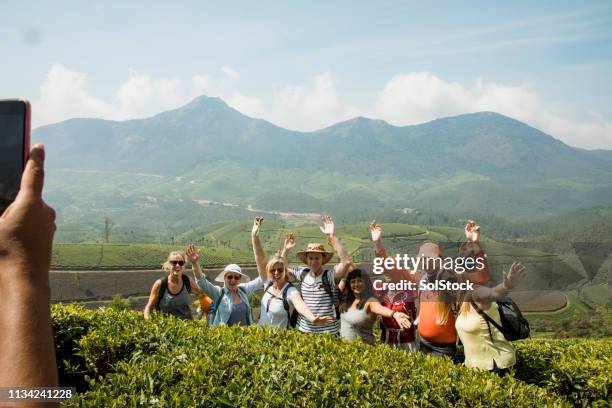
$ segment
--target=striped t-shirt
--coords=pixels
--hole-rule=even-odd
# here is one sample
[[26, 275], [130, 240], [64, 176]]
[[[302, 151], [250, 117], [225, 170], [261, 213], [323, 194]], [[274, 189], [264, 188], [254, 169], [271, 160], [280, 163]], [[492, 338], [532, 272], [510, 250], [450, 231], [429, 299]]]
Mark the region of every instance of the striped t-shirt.
[[299, 268], [294, 271], [294, 275], [298, 281], [301, 281], [301, 295], [305, 303], [314, 315], [326, 316], [330, 316], [335, 319], [328, 323], [321, 325], [312, 323], [307, 319], [299, 314], [296, 326], [299, 331], [309, 333], [325, 333], [338, 334], [340, 327], [340, 323], [336, 316], [334, 304], [335, 299], [331, 299], [324, 287], [323, 282], [323, 274], [328, 274], [329, 283], [333, 294], [337, 295], [337, 287], [334, 279], [336, 274], [333, 269], [324, 271], [321, 275], [314, 277], [310, 272], [306, 274], [302, 282], [301, 279], [303, 273], [307, 268]]

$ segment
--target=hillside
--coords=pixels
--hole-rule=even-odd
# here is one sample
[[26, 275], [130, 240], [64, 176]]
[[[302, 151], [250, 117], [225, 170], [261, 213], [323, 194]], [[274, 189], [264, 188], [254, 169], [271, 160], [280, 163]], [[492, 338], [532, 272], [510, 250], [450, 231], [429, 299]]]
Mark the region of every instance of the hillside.
[[[168, 224], [178, 222], [185, 211], [176, 208], [195, 203], [189, 211], [228, 213], [230, 218], [250, 205], [265, 210], [304, 212], [328, 212], [353, 218], [368, 211], [389, 208], [412, 208], [458, 214], [486, 213], [506, 217], [541, 218], [577, 209], [609, 205], [612, 201], [612, 154], [607, 151], [590, 151], [574, 148], [516, 120], [491, 112], [476, 113], [441, 119], [415, 126], [395, 127], [383, 121], [358, 117], [315, 132], [305, 133], [286, 130], [265, 121], [246, 117], [217, 98], [200, 97], [184, 107], [145, 119], [117, 122], [94, 119], [74, 119], [34, 130], [33, 140], [46, 143], [48, 155], [46, 199], [57, 208], [60, 223], [118, 213], [128, 224], [144, 227], [139, 212], [153, 219], [165, 218]], [[228, 204], [217, 209], [207, 205], [209, 201]]]

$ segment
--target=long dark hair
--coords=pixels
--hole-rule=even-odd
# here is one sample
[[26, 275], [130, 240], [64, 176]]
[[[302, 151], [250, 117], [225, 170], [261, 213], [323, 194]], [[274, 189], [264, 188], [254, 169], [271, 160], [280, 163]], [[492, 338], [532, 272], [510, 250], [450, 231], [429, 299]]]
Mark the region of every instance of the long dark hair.
[[359, 304], [357, 305], [358, 309], [362, 309], [368, 299], [372, 298], [372, 285], [368, 274], [360, 269], [355, 269], [347, 275], [344, 289], [342, 293], [342, 302], [340, 306], [341, 311], [346, 313], [356, 298], [354, 293], [350, 285], [351, 281], [357, 278], [361, 279], [363, 283], [363, 287]]

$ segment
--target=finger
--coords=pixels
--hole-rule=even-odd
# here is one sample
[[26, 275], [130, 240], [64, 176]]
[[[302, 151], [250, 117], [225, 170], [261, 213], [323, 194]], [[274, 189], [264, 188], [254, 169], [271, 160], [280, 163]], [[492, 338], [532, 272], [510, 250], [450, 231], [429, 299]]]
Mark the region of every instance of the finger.
[[325, 229], [323, 227], [319, 227], [322, 233], [325, 233]]
[[44, 166], [45, 152], [43, 144], [37, 144], [31, 149], [29, 159], [27, 163], [22, 178], [19, 196], [23, 191], [23, 194], [32, 194], [36, 197], [42, 197], [42, 192], [44, 180]]

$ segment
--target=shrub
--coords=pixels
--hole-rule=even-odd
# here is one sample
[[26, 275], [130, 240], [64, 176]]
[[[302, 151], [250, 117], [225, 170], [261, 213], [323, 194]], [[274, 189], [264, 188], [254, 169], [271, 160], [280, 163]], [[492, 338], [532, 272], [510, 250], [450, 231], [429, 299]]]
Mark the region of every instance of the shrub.
[[[139, 313], [110, 310], [89, 311], [77, 306], [64, 307], [54, 306], [53, 313], [56, 341], [59, 351], [73, 368], [77, 363], [89, 389], [70, 402], [70, 406], [365, 406], [499, 406], [568, 405], [549, 390], [525, 383], [508, 376], [504, 378], [455, 365], [449, 359], [437, 359], [419, 354], [408, 354], [383, 345], [371, 346], [355, 343], [347, 343], [331, 335], [314, 336], [271, 328], [207, 327], [198, 321], [183, 321], [170, 316], [154, 314], [150, 320], [144, 321]], [[78, 328], [62, 327], [74, 324]]]
[[545, 387], [558, 394], [565, 396], [576, 406], [599, 405], [608, 406], [612, 398], [612, 377], [610, 373], [612, 366], [612, 338], [594, 340], [576, 339], [558, 340], [534, 339], [515, 343], [517, 355], [516, 377], [528, 383], [534, 384]]

